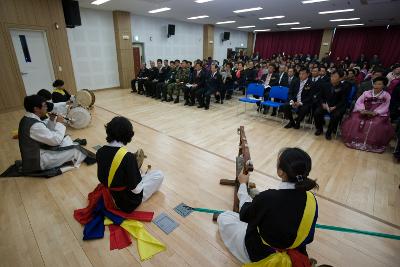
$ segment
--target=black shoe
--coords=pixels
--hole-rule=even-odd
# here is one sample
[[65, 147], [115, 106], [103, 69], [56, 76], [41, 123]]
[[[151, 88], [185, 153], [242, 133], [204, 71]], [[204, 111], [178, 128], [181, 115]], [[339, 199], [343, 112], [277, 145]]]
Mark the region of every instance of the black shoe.
[[220, 103], [221, 104], [223, 104], [224, 103], [222, 99]]
[[216, 100], [215, 103], [220, 103], [220, 100]]
[[194, 103], [190, 102], [192, 103], [189, 103], [189, 106], [194, 106]]
[[167, 101], [167, 99], [163, 98], [162, 97], [161, 102]]
[[331, 140], [332, 138], [332, 134], [330, 132], [326, 132], [325, 136], [326, 140]]
[[323, 130], [321, 129], [317, 129], [315, 133], [316, 136], [320, 136], [323, 132]]
[[226, 96], [226, 100], [228, 100], [232, 99], [232, 96], [228, 95]]
[[268, 114], [268, 110], [266, 109], [264, 109], [263, 112], [264, 115]]
[[278, 114], [275, 112], [276, 111], [272, 112], [271, 116], [276, 116]]
[[204, 108], [205, 106], [201, 104], [196, 107], [198, 108]]
[[86, 146], [87, 144], [87, 140], [85, 139], [78, 139], [80, 138], [73, 140], [73, 142], [75, 142], [82, 146]]
[[95, 158], [88, 156], [84, 159], [84, 162], [88, 165], [92, 165], [96, 163], [97, 163], [96, 158]]
[[173, 98], [171, 97], [170, 96], [167, 100], [167, 102], [169, 102], [173, 101]]
[[285, 124], [284, 128], [289, 129], [290, 128], [294, 128], [292, 127], [296, 124], [295, 123], [291, 121], [286, 125]]
[[300, 129], [300, 123], [297, 123], [297, 121], [293, 127], [295, 129]]
[[184, 104], [184, 106], [186, 106], [190, 104], [187, 100]]
[[205, 106], [205, 108], [204, 106], [205, 110], [209, 110], [209, 106]]
[[179, 98], [176, 98], [174, 102], [174, 104], [179, 103]]

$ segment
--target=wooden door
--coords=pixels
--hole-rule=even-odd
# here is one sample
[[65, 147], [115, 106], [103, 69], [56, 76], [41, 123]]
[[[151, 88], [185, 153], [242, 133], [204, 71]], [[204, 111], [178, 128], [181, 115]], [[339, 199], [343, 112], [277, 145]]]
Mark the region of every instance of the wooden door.
[[135, 77], [137, 76], [140, 70], [141, 61], [140, 58], [140, 51], [139, 47], [133, 47], [133, 51], [134, 67], [134, 71]]

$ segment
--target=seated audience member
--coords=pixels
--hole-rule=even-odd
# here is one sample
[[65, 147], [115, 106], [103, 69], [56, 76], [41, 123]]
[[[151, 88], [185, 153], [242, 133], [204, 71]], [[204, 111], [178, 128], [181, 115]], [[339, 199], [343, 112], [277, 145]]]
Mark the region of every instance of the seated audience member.
[[87, 151], [83, 150], [78, 143], [73, 142], [70, 137], [66, 135], [66, 128], [62, 123], [65, 119], [61, 116], [50, 115], [49, 119], [42, 121], [40, 118], [47, 116], [47, 108], [46, 99], [38, 95], [31, 95], [24, 98], [24, 106], [27, 113], [24, 116], [20, 121], [18, 130], [19, 144], [22, 160], [22, 171], [27, 175], [53, 169], [58, 169], [62, 172], [72, 169], [72, 167], [67, 167], [61, 168], [65, 163], [72, 162], [74, 167], [79, 167], [82, 162], [89, 164], [93, 164], [97, 161], [88, 155]]
[[357, 97], [361, 96], [364, 92], [372, 90], [373, 86], [373, 80], [378, 77], [383, 77], [384, 73], [383, 69], [376, 67], [375, 67], [372, 72], [371, 79], [366, 80], [360, 84], [360, 85], [357, 92]]
[[145, 87], [146, 91], [145, 94], [147, 97], [151, 97], [155, 96], [156, 86], [158, 82], [158, 69], [155, 65], [155, 63], [154, 61], [150, 61], [150, 68], [148, 71], [148, 78], [145, 83]]
[[319, 72], [320, 80], [326, 83], [330, 83], [330, 77], [328, 71], [327, 73], [327, 68], [323, 65], [321, 65], [319, 69]]
[[272, 260], [275, 266], [287, 266], [286, 262], [290, 262], [295, 266], [310, 266], [306, 247], [313, 241], [318, 212], [317, 202], [311, 190], [318, 188], [318, 184], [308, 177], [312, 167], [312, 161], [309, 155], [299, 148], [285, 148], [279, 154], [277, 161], [277, 174], [282, 180], [277, 190], [269, 189], [262, 192], [252, 199], [247, 192], [247, 186], [249, 175], [240, 174], [238, 178], [240, 185], [237, 195], [239, 199], [239, 213], [228, 211], [220, 214], [217, 219], [220, 236], [228, 250], [243, 264], [254, 263], [258, 266], [268, 266], [267, 261]]
[[387, 78], [383, 77], [378, 77], [373, 80], [373, 89], [365, 92], [358, 98], [354, 109], [350, 117], [345, 120], [342, 125], [342, 137], [344, 142], [347, 147], [372, 152], [383, 153], [394, 134], [393, 128], [390, 123], [389, 114], [390, 94], [383, 89], [387, 84]]
[[254, 65], [253, 61], [251, 61], [248, 63], [248, 67], [245, 71], [246, 86], [251, 83], [255, 83], [257, 80], [257, 71], [254, 67]]
[[201, 61], [196, 61], [195, 66], [194, 72], [193, 72], [191, 81], [189, 82], [191, 86], [186, 86], [185, 89], [185, 105], [194, 106], [195, 104], [196, 96], [200, 94], [204, 89], [205, 87], [206, 72], [207, 71], [203, 70]]
[[[148, 69], [146, 67], [146, 63], [142, 63], [140, 69], [139, 73], [137, 74], [136, 78], [131, 81], [131, 85], [132, 93], [137, 92], [140, 94], [144, 94], [144, 86], [147, 79], [148, 79], [149, 73]], [[138, 89], [136, 89], [136, 81], [138, 84]]]
[[56, 80], [53, 82], [53, 86], [54, 88], [52, 94], [52, 102], [55, 103], [62, 102], [66, 102], [70, 101], [71, 97], [71, 95], [67, 90], [63, 88], [64, 84], [64, 81], [62, 80]]
[[344, 70], [338, 70], [331, 74], [331, 86], [327, 87], [322, 93], [319, 107], [316, 110], [314, 115], [315, 121], [316, 130], [315, 135], [318, 136], [323, 133], [324, 118], [325, 114], [330, 114], [330, 119], [327, 131], [325, 135], [327, 140], [331, 140], [331, 135], [337, 131], [337, 127], [343, 116], [346, 110], [348, 103], [348, 96], [351, 89], [351, 85], [344, 81]]
[[[307, 114], [311, 112], [313, 104], [314, 93], [312, 83], [308, 76], [309, 76], [309, 70], [306, 68], [302, 68], [299, 73], [300, 82], [297, 83], [290, 87], [289, 96], [289, 102], [284, 105], [283, 108], [285, 118], [289, 120], [289, 123], [284, 128], [292, 128], [299, 129], [301, 122]], [[295, 120], [293, 117], [293, 110], [295, 110], [297, 114], [297, 118]]]
[[[123, 117], [115, 117], [105, 126], [107, 135], [106, 139], [108, 144], [102, 147], [97, 151], [96, 156], [98, 164], [98, 172], [97, 170], [98, 179], [103, 186], [109, 188], [112, 197], [117, 207], [124, 212], [129, 213], [133, 211], [143, 202], [147, 201], [160, 187], [164, 178], [162, 171], [150, 171], [142, 176], [135, 154], [128, 151], [125, 146], [131, 142], [134, 133], [132, 125], [129, 120]], [[113, 168], [117, 169], [116, 170], [110, 185], [108, 179]], [[122, 157], [120, 164], [117, 163], [119, 157]]]
[[172, 99], [174, 94], [176, 97], [174, 101], [174, 104], [179, 103], [179, 100], [181, 91], [183, 92], [184, 89], [186, 85], [189, 81], [190, 79], [190, 69], [188, 68], [187, 61], [183, 60], [180, 67], [179, 68], [176, 73], [176, 81], [175, 85], [172, 89], [168, 89], [168, 94], [171, 100]]
[[379, 58], [377, 54], [376, 54], [374, 55], [373, 56], [373, 57], [370, 61], [369, 63], [371, 67], [374, 66], [379, 66], [381, 63]]
[[199, 104], [198, 108], [203, 108], [204, 106], [205, 110], [209, 110], [211, 95], [214, 94], [220, 94], [219, 89], [220, 87], [221, 89], [222, 79], [220, 74], [218, 71], [217, 65], [214, 63], [211, 64], [210, 72], [206, 74], [205, 82], [205, 86], [204, 88], [197, 96]]
[[[158, 71], [157, 82], [155, 88], [156, 88], [154, 97], [152, 98], [161, 99], [162, 90], [163, 90], [165, 83], [166, 77], [167, 79], [167, 74], [169, 69], [168, 64], [168, 60], [166, 61], [164, 60], [164, 64], [163, 66], [162, 61], [163, 60], [159, 59], [157, 61], [157, 67]], [[167, 66], [166, 68], [165, 63], [166, 62], [167, 62]]]
[[399, 120], [400, 122], [400, 84], [398, 84], [394, 89], [391, 96], [390, 107], [389, 106], [390, 113], [390, 117], [392, 121]]
[[230, 100], [232, 97], [233, 92], [234, 88], [234, 80], [235, 74], [233, 70], [232, 69], [232, 63], [227, 63], [225, 64], [224, 69], [221, 73], [222, 83], [219, 96], [216, 100], [220, 100], [222, 105], [224, 100], [225, 99]]
[[388, 82], [387, 90], [391, 95], [395, 87], [399, 84], [400, 84], [400, 63], [396, 63], [392, 68], [392, 72], [391, 72], [387, 74]]
[[288, 75], [286, 71], [286, 66], [284, 65], [280, 65], [279, 68], [279, 74], [278, 85], [286, 87], [288, 87]]
[[165, 101], [169, 102], [173, 101], [173, 97], [171, 96], [170, 95], [167, 99], [167, 93], [173, 91], [176, 85], [176, 80], [177, 68], [176, 70], [174, 61], [170, 61], [170, 66], [166, 75], [166, 79], [162, 89], [162, 102]]
[[[279, 85], [279, 73], [277, 72], [277, 68], [275, 64], [271, 63], [268, 67], [268, 73], [262, 77], [262, 81], [265, 89], [264, 92], [264, 99], [268, 99], [269, 97], [270, 88], [273, 86], [275, 86]], [[264, 107], [264, 109], [263, 114], [267, 114], [269, 110], [269, 107]], [[261, 106], [260, 108], [259, 106], [259, 112], [260, 110]]]
[[245, 94], [246, 84], [246, 76], [244, 68], [244, 66], [243, 62], [239, 62], [237, 68], [235, 75], [235, 84], [239, 89], [240, 90]]
[[[50, 112], [61, 115], [62, 116], [66, 116], [68, 112], [68, 106], [72, 103], [71, 101], [65, 102], [52, 103], [52, 95], [49, 91], [45, 89], [42, 89], [38, 91], [37, 95], [41, 96], [44, 98], [45, 98], [48, 110], [48, 112]], [[50, 106], [52, 106], [51, 110], [50, 107]]]

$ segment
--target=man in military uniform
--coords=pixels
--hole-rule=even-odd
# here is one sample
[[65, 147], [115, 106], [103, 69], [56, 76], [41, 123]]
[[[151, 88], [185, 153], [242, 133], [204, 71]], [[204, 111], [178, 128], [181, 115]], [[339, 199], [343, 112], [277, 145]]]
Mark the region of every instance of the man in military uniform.
[[174, 61], [171, 61], [168, 73], [167, 72], [165, 83], [162, 90], [162, 102], [165, 101], [169, 102], [173, 100], [172, 96], [170, 95], [169, 94], [169, 98], [167, 98], [167, 92], [168, 92], [172, 91], [175, 86], [176, 83], [175, 82], [177, 70], [176, 69]]
[[187, 61], [183, 60], [181, 65], [177, 71], [176, 76], [176, 80], [175, 85], [173, 88], [172, 86], [168, 88], [168, 94], [171, 100], [173, 99], [173, 95], [176, 95], [176, 99], [175, 99], [174, 103], [179, 103], [180, 93], [184, 89], [185, 85], [189, 82], [189, 79], [190, 71], [187, 65]]

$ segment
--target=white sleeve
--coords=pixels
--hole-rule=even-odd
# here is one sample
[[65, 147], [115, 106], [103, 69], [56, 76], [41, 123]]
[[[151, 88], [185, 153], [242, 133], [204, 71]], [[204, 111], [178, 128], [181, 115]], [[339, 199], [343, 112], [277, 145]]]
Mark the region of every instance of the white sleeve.
[[240, 210], [244, 203], [248, 202], [252, 202], [252, 198], [249, 195], [247, 189], [247, 185], [245, 184], [240, 184], [237, 194], [237, 195], [239, 199], [239, 210]]
[[[66, 128], [63, 124], [52, 121], [48, 120], [49, 128], [43, 123], [38, 122], [32, 125], [30, 131], [30, 137], [35, 140], [41, 143], [46, 144], [50, 146], [57, 146], [61, 144], [64, 138], [66, 130]], [[51, 127], [53, 130], [48, 129]], [[54, 124], [54, 129], [53, 127]]]

